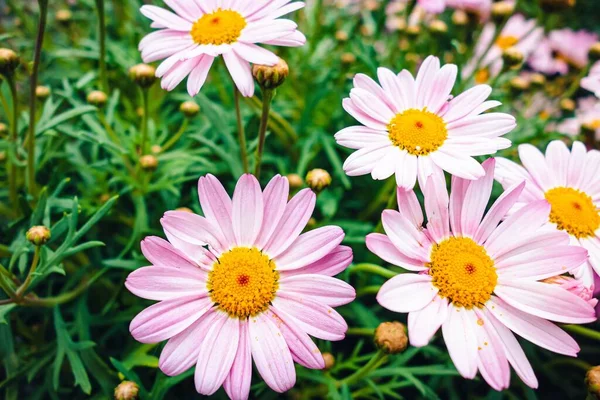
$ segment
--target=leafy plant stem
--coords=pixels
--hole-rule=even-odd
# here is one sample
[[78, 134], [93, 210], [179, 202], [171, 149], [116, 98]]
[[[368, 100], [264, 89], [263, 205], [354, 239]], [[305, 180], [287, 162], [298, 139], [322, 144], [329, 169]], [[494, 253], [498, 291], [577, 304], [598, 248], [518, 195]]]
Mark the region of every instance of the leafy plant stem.
[[365, 263], [361, 263], [354, 266], [350, 268], [350, 273], [361, 272], [367, 272], [382, 276], [383, 277], [388, 279], [393, 277], [397, 275], [397, 273], [389, 270], [378, 265], [374, 264]]
[[168, 150], [177, 143], [182, 136], [185, 132], [189, 124], [188, 119], [185, 119], [180, 128], [176, 134], [170, 138], [164, 146], [162, 146], [161, 152], [165, 152]]
[[16, 293], [17, 299], [21, 299], [31, 283], [35, 272], [39, 263], [41, 246], [36, 246], [35, 248], [33, 260], [26, 279], [23, 283], [18, 289]]
[[600, 332], [594, 331], [594, 330], [577, 325], [563, 325], [563, 328], [568, 331], [591, 339], [598, 340], [600, 341]]
[[241, 159], [243, 167], [244, 172], [247, 173], [249, 172], [249, 166], [248, 161], [246, 140], [245, 135], [241, 112], [240, 103], [240, 93], [234, 83], [234, 100], [236, 113], [238, 133], [239, 137], [239, 143], [241, 155]]
[[346, 378], [340, 381], [336, 382], [336, 386], [339, 387], [345, 384], [349, 386], [361, 380], [373, 371], [377, 369], [380, 365], [386, 361], [387, 356], [382, 350], [378, 350], [368, 363], [366, 364], [360, 369], [353, 374]]
[[263, 91], [262, 113], [261, 118], [258, 136], [258, 145], [256, 153], [255, 175], [258, 180], [261, 172], [261, 167], [262, 159], [266, 137], [266, 133], [269, 119], [270, 110], [274, 92], [273, 89], [266, 89], [266, 87]]
[[7, 77], [12, 98], [12, 113], [11, 134], [10, 138], [11, 144], [12, 157], [7, 157], [7, 161], [10, 165], [8, 178], [9, 182], [9, 195], [10, 203], [15, 210], [17, 206], [17, 167], [16, 162], [18, 143], [18, 107], [16, 81], [13, 74]]
[[99, 53], [99, 73], [102, 87], [103, 91], [107, 94], [109, 93], [109, 88], [107, 75], [106, 56], [106, 28], [105, 7], [104, 0], [96, 0], [96, 3], [98, 15], [98, 21], [99, 25], [98, 29]]
[[148, 128], [148, 122], [149, 100], [149, 91], [147, 88], [143, 88], [142, 91], [143, 113], [142, 120], [142, 137], [140, 149], [141, 155], [147, 154]]

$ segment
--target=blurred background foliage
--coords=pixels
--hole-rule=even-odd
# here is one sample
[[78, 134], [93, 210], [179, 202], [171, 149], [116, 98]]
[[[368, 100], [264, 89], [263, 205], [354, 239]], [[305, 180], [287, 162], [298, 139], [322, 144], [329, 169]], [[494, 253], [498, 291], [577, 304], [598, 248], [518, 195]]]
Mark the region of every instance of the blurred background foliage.
[[[36, 192], [20, 190], [16, 207], [8, 202], [5, 170], [0, 171], [0, 260], [3, 284], [16, 288], [25, 280], [32, 262], [38, 263], [24, 296], [16, 303], [0, 293], [0, 393], [6, 400], [112, 398], [114, 388], [123, 378], [139, 384], [141, 399], [188, 398], [196, 396], [191, 371], [177, 377], [167, 377], [157, 368], [161, 345], [143, 345], [133, 340], [127, 328], [133, 316], [151, 303], [130, 295], [122, 285], [128, 272], [147, 264], [138, 248], [141, 237], [161, 234], [159, 219], [165, 211], [185, 206], [200, 214], [196, 185], [198, 177], [211, 172], [224, 182], [230, 193], [242, 172], [231, 81], [220, 60], [200, 94], [193, 99], [201, 108], [192, 118], [179, 111], [182, 102], [190, 100], [183, 85], [168, 94], [157, 84], [150, 89], [148, 111], [144, 114], [141, 90], [128, 78], [128, 69], [141, 61], [136, 45], [150, 31], [149, 22], [139, 12], [140, 0], [105, 0], [107, 37], [106, 50], [108, 87], [103, 87], [98, 74], [99, 52], [97, 0], [50, 1], [47, 28], [42, 54], [38, 83], [51, 89], [48, 97], [36, 99]], [[290, 75], [274, 99], [262, 176], [263, 185], [275, 174], [305, 176], [312, 168], [323, 168], [332, 174], [332, 185], [320, 194], [311, 227], [333, 224], [343, 227], [355, 254], [355, 265], [340, 276], [358, 289], [357, 301], [339, 310], [350, 326], [349, 336], [341, 343], [318, 342], [321, 351], [333, 353], [335, 365], [327, 371], [311, 371], [297, 365], [298, 384], [287, 396], [296, 399], [316, 398], [573, 399], [585, 398], [585, 369], [600, 362], [599, 341], [577, 336], [582, 348], [578, 360], [556, 355], [521, 341], [541, 382], [539, 391], [531, 391], [514, 375], [511, 388], [501, 394], [490, 389], [480, 378], [470, 382], [458, 376], [439, 337], [425, 348], [408, 348], [403, 354], [386, 357], [376, 371], [362, 376], [361, 369], [374, 356], [373, 331], [381, 322], [405, 318], [386, 311], [375, 303], [375, 293], [385, 278], [365, 271], [365, 263], [387, 266], [366, 250], [364, 236], [377, 228], [383, 208], [396, 206], [389, 201], [395, 187], [394, 178], [381, 182], [366, 176], [348, 179], [341, 167], [350, 150], [337, 147], [332, 134], [354, 123], [340, 105], [352, 86], [352, 77], [359, 71], [375, 78], [378, 66], [414, 71], [423, 58], [431, 53], [460, 66], [466, 62], [480, 26], [455, 26], [450, 10], [439, 16], [448, 26], [448, 33], [433, 32], [425, 26], [416, 34], [386, 31], [385, 1], [354, 13], [317, 0], [294, 16], [309, 40], [303, 48], [276, 50], [290, 66]], [[542, 88], [517, 88], [510, 82], [519, 72], [508, 71], [495, 80], [492, 98], [503, 102], [502, 110], [518, 118], [518, 126], [508, 137], [516, 144], [530, 142], [542, 148], [552, 139], [572, 140], [552, 130], [552, 124], [573, 114], [556, 105], [576, 77], [551, 78]], [[38, 4], [32, 0], [0, 0], [0, 47], [15, 49], [22, 61], [16, 75], [18, 99], [18, 137], [23, 138], [29, 127], [29, 80], [38, 25]], [[549, 30], [567, 26], [600, 32], [600, 4], [595, 0], [578, 0], [574, 8], [558, 13], [543, 12], [535, 0], [522, 0], [517, 7]], [[241, 104], [250, 155], [254, 152], [259, 123], [261, 94]], [[0, 83], [0, 123], [5, 123], [0, 145], [3, 160], [10, 155], [6, 127], [11, 126], [12, 97], [6, 79]], [[38, 251], [24, 236], [33, 225], [45, 225], [51, 229], [51, 240]], [[147, 123], [153, 159], [140, 162], [140, 136]], [[258, 399], [280, 398], [256, 378], [252, 393]], [[100, 88], [108, 94], [105, 105], [89, 104], [88, 94]], [[534, 100], [541, 92], [546, 96], [541, 106]], [[515, 145], [502, 155], [514, 158]], [[470, 78], [457, 87], [472, 86]], [[215, 397], [226, 398], [222, 389]]]

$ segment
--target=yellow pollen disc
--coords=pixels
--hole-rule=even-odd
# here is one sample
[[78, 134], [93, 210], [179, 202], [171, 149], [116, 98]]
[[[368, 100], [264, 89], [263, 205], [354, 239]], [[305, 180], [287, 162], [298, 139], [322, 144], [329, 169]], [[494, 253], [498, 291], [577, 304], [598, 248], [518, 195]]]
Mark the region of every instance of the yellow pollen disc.
[[270, 303], [274, 298], [278, 288], [279, 273], [275, 269], [275, 263], [255, 248], [236, 247], [222, 255], [213, 265], [213, 269], [209, 274], [207, 286], [212, 300], [224, 311], [233, 317], [244, 319], [267, 310]]
[[600, 215], [590, 196], [583, 192], [573, 188], [565, 187], [558, 187], [550, 190], [545, 193], [545, 197], [551, 206], [550, 221], [556, 224], [559, 229], [563, 230], [578, 238], [593, 236], [595, 231], [600, 227]]
[[193, 26], [191, 32], [192, 37], [195, 43], [203, 45], [218, 45], [235, 43], [239, 39], [242, 30], [246, 27], [247, 23], [244, 17], [236, 11], [219, 9], [211, 14], [206, 14], [196, 21]]
[[505, 50], [515, 45], [520, 41], [517, 37], [509, 35], [505, 35], [507, 36], [501, 36], [497, 39], [495, 43], [501, 50]]
[[497, 275], [493, 261], [488, 255], [485, 249], [470, 238], [462, 237], [453, 237], [435, 245], [431, 253], [431, 260], [429, 272], [433, 279], [433, 283], [439, 290], [439, 295], [450, 300], [455, 305], [470, 309], [474, 307], [482, 307], [490, 298], [497, 282]]
[[487, 68], [483, 68], [483, 69], [478, 70], [475, 75], [475, 82], [478, 84], [484, 84], [488, 82], [490, 78], [490, 73], [488, 69]]
[[424, 108], [423, 110], [413, 109], [409, 109], [396, 115], [391, 121], [388, 126], [389, 137], [393, 144], [401, 149], [405, 150], [414, 155], [426, 155], [437, 150], [445, 141], [448, 137], [447, 132], [446, 125], [442, 118], [435, 114], [428, 111]]
[[600, 119], [594, 119], [596, 120], [592, 120], [589, 124], [589, 126], [595, 129], [600, 129]]

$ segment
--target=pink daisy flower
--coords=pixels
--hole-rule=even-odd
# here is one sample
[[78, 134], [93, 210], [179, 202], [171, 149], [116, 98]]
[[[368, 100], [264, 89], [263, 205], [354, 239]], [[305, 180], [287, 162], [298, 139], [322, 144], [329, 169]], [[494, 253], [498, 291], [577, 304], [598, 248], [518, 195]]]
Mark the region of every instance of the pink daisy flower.
[[555, 277], [549, 278], [544, 280], [543, 282], [557, 285], [566, 290], [576, 295], [586, 301], [591, 306], [595, 308], [598, 303], [598, 299], [593, 297], [594, 293], [594, 287], [588, 287], [580, 280], [571, 276], [565, 275], [560, 275]]
[[596, 97], [600, 98], [600, 61], [597, 61], [592, 67], [587, 77], [583, 78], [581, 81], [581, 87], [585, 89], [594, 93]]
[[600, 181], [597, 172], [600, 167], [600, 152], [595, 150], [588, 151], [582, 142], [574, 142], [570, 153], [563, 141], [555, 140], [548, 145], [545, 156], [534, 146], [527, 144], [520, 145], [518, 149], [522, 167], [509, 159], [498, 158], [494, 177], [505, 189], [523, 180], [528, 183], [514, 206], [512, 213], [532, 203], [544, 202], [552, 209], [547, 219], [555, 231], [569, 234], [571, 244], [589, 250], [589, 259], [573, 271], [573, 275], [584, 282], [587, 287], [593, 287], [593, 270], [600, 274]]
[[343, 100], [343, 108], [363, 125], [343, 129], [334, 136], [338, 144], [356, 150], [344, 163], [344, 170], [350, 176], [370, 174], [376, 180], [386, 179], [395, 174], [398, 186], [409, 189], [413, 188], [417, 177], [422, 188], [431, 174], [443, 180], [443, 170], [466, 179], [476, 179], [484, 175], [483, 167], [472, 157], [492, 154], [511, 145], [510, 140], [500, 137], [516, 127], [515, 118], [508, 114], [483, 112], [502, 104], [496, 101], [486, 101], [493, 89], [486, 85], [476, 86], [454, 98], [450, 97], [457, 73], [457, 65], [447, 64], [440, 68], [440, 60], [436, 57], [430, 56], [423, 62], [415, 79], [406, 69], [397, 75], [385, 68], [378, 68], [379, 84], [364, 74], [356, 75], [350, 97]]
[[581, 134], [582, 128], [584, 126], [595, 130], [596, 139], [600, 140], [600, 100], [591, 96], [590, 97], [584, 98], [578, 100], [578, 106], [575, 112], [575, 116], [571, 118], [568, 118], [561, 122], [556, 128], [557, 131], [571, 136], [576, 136]]
[[564, 29], [551, 32], [548, 37], [542, 41], [530, 57], [529, 62], [530, 66], [535, 70], [547, 74], [567, 74], [571, 65], [579, 69], [585, 67], [588, 62], [588, 53], [591, 46], [598, 40], [598, 36], [594, 33], [582, 30], [578, 31], [574, 31], [569, 29]]
[[501, 391], [509, 386], [511, 364], [522, 381], [534, 389], [538, 384], [533, 369], [512, 332], [542, 347], [561, 354], [575, 356], [579, 350], [577, 342], [550, 321], [570, 323], [586, 323], [595, 320], [595, 311], [585, 300], [557, 286], [539, 281], [572, 270], [586, 260], [587, 252], [579, 247], [569, 246], [568, 235], [546, 227], [550, 206], [544, 201], [533, 202], [500, 223], [525, 189], [525, 183], [521, 182], [505, 192], [484, 216], [493, 186], [494, 158], [484, 162], [485, 176], [475, 182], [453, 177], [450, 197], [444, 184], [430, 178], [424, 190], [427, 225], [423, 228], [423, 215], [415, 192], [398, 189], [399, 211], [385, 210], [381, 216], [386, 234], [369, 234], [366, 240], [368, 249], [386, 261], [414, 272], [397, 275], [382, 286], [377, 296], [378, 303], [393, 312], [408, 313], [408, 331], [412, 346], [425, 346], [440, 327], [452, 361], [461, 375], [469, 379], [474, 378], [478, 370], [491, 387]]
[[140, 43], [139, 47], [143, 60], [147, 63], [165, 59], [157, 69], [156, 76], [162, 78], [162, 88], [171, 91], [187, 76], [187, 87], [189, 95], [194, 96], [199, 92], [205, 81], [215, 58], [222, 55], [226, 65], [239, 91], [246, 97], [251, 97], [254, 92], [254, 83], [249, 63], [268, 65], [275, 65], [280, 59], [270, 51], [262, 48], [256, 44], [296, 47], [303, 45], [306, 39], [293, 21], [280, 17], [304, 7], [304, 3], [290, 0], [239, 1], [235, 0], [212, 0], [200, 1], [178, 0], [164, 0], [175, 13], [148, 4], [141, 8], [142, 14], [152, 20], [152, 27], [161, 29], [146, 36]]
[[287, 178], [275, 176], [263, 191], [254, 176], [246, 174], [238, 181], [232, 200], [215, 176], [209, 175], [199, 180], [199, 197], [205, 218], [190, 212], [168, 211], [161, 221], [169, 242], [154, 236], [142, 241], [142, 251], [152, 266], [138, 269], [128, 276], [125, 286], [138, 297], [160, 301], [136, 315], [129, 328], [134, 338], [143, 343], [155, 343], [168, 340], [160, 356], [159, 368], [167, 375], [178, 375], [195, 365], [195, 384], [198, 392], [207, 396], [215, 393], [221, 385], [232, 399], [248, 399], [253, 362], [267, 385], [277, 392], [288, 391], [295, 383], [294, 361], [308, 368], [320, 369], [324, 367], [323, 356], [308, 335], [325, 340], [342, 340], [348, 327], [343, 318], [332, 308], [351, 302], [355, 296], [355, 290], [346, 283], [332, 277], [345, 269], [352, 261], [352, 249], [340, 245], [344, 236], [342, 229], [334, 226], [321, 227], [302, 234], [315, 206], [315, 194], [308, 189], [301, 191], [288, 202], [289, 188]]
[[[475, 74], [475, 79], [476, 83], [485, 83], [491, 78], [495, 77], [501, 72], [503, 65], [502, 55], [505, 50], [512, 47], [518, 50], [523, 54], [525, 59], [533, 52], [543, 36], [543, 28], [536, 28], [536, 23], [534, 19], [526, 20], [524, 16], [520, 14], [516, 14], [509, 19], [496, 40], [490, 48], [490, 45], [495, 36], [496, 26], [491, 23], [485, 25], [475, 47], [474, 55], [462, 71], [463, 79], [467, 79]], [[477, 64], [481, 58], [479, 66]], [[479, 67], [476, 72], [475, 67]]]

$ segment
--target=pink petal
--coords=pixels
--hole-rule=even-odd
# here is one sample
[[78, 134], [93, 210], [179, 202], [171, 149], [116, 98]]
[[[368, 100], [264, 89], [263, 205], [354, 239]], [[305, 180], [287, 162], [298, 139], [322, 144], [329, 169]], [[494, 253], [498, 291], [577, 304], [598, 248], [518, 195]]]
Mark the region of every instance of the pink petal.
[[194, 269], [190, 268], [181, 269], [154, 266], [137, 269], [130, 274], [125, 281], [125, 285], [129, 291], [139, 297], [151, 300], [164, 300], [176, 298], [183, 296], [208, 296], [208, 291], [206, 287], [207, 273], [199, 268]]
[[475, 331], [477, 317], [473, 311], [462, 308], [457, 308], [450, 303], [448, 319], [442, 325], [442, 333], [450, 356], [456, 368], [463, 377], [469, 379], [473, 379], [477, 372], [477, 339]]
[[243, 59], [233, 52], [223, 53], [223, 58], [232, 78], [234, 81], [237, 88], [244, 97], [252, 97], [254, 93], [254, 82], [251, 71], [251, 68], [248, 62]]
[[476, 231], [473, 237], [476, 242], [483, 244], [497, 227], [499, 223], [503, 220], [519, 198], [527, 182], [524, 181], [509, 188], [502, 193], [494, 203], [485, 216]]
[[433, 240], [439, 243], [450, 236], [449, 225], [449, 209], [448, 211], [449, 202], [448, 193], [446, 187], [441, 185], [438, 180], [430, 177], [427, 182], [424, 193], [425, 201], [425, 208], [428, 220], [427, 225], [427, 229]]
[[293, 276], [303, 274], [319, 274], [329, 276], [334, 276], [342, 272], [351, 264], [353, 257], [352, 248], [345, 246], [338, 246], [326, 256], [319, 260], [309, 265], [298, 269], [281, 272], [282, 277]]
[[262, 249], [269, 239], [276, 228], [286, 208], [289, 192], [289, 183], [287, 178], [277, 175], [273, 177], [264, 190], [263, 195], [264, 210], [263, 213], [263, 221], [260, 233], [256, 241], [256, 246]]
[[425, 250], [424, 246], [428, 244], [428, 240], [422, 231], [417, 229], [409, 220], [402, 216], [399, 212], [391, 210], [385, 210], [382, 214], [382, 221], [384, 229], [389, 238], [398, 250], [407, 257], [421, 261], [428, 260], [428, 255]]
[[[525, 251], [508, 257], [505, 255], [496, 259], [495, 267], [497, 268], [498, 275], [502, 280], [527, 278], [531, 280], [540, 280], [559, 275], [578, 267], [587, 260], [588, 256], [587, 251], [582, 247], [560, 245], [552, 246], [552, 242], [547, 241], [546, 243], [541, 242], [537, 247], [529, 251]], [[553, 232], [554, 236], [560, 239], [569, 239], [561, 232]]]
[[238, 347], [234, 361], [229, 374], [226, 378], [223, 385], [224, 389], [229, 397], [233, 399], [247, 400], [249, 396], [252, 374], [252, 361], [251, 346], [249, 332], [249, 324], [248, 320], [240, 320], [239, 340]]
[[392, 311], [401, 313], [417, 311], [421, 310], [434, 300], [439, 290], [432, 284], [432, 276], [425, 274], [420, 274], [407, 273], [400, 274], [390, 279], [382, 285], [377, 295], [377, 300], [380, 305]]
[[440, 327], [446, 320], [448, 316], [448, 300], [435, 295], [433, 300], [426, 306], [422, 310], [410, 312], [408, 316], [408, 331], [411, 346], [419, 347], [426, 346]]
[[554, 183], [555, 186], [563, 186], [567, 185], [567, 179], [569, 163], [571, 156], [567, 147], [563, 141], [557, 140], [553, 140], [548, 146], [546, 150], [546, 161], [549, 168], [550, 178]]
[[497, 391], [501, 391], [509, 387], [510, 383], [510, 369], [503, 344], [495, 328], [484, 313], [476, 309], [475, 312], [478, 318], [477, 324], [472, 327], [476, 332], [478, 349], [478, 360], [477, 365], [481, 374], [488, 384]]
[[209, 221], [203, 217], [192, 213], [181, 211], [168, 211], [161, 220], [161, 224], [166, 232], [190, 244], [203, 246], [207, 245], [219, 252], [228, 248], [226, 239], [222, 237], [221, 232]]
[[234, 243], [235, 239], [233, 231], [232, 208], [232, 201], [224, 188], [218, 179], [210, 173], [205, 176], [200, 178], [198, 184], [198, 191], [199, 199], [202, 209], [204, 215], [214, 226], [218, 228], [228, 243]]
[[492, 191], [495, 163], [495, 159], [489, 158], [482, 165], [486, 173], [484, 177], [470, 183], [467, 188], [462, 206], [461, 221], [461, 229], [463, 235], [474, 236], [478, 228], [487, 206]]
[[198, 266], [166, 240], [153, 236], [145, 238], [141, 243], [141, 250], [144, 255], [153, 265], [158, 266], [179, 269], [189, 269], [194, 270], [198, 269]]
[[260, 231], [263, 219], [263, 213], [264, 207], [262, 193], [258, 180], [252, 174], [244, 174], [238, 181], [233, 198], [233, 204], [232, 215], [234, 232], [238, 246], [252, 246]]
[[553, 185], [549, 174], [548, 165], [543, 155], [535, 146], [528, 144], [523, 144], [518, 147], [519, 154], [521, 162], [536, 183], [544, 190], [550, 189]]
[[282, 271], [300, 268], [317, 261], [325, 256], [335, 249], [342, 241], [344, 237], [344, 233], [342, 229], [336, 226], [327, 226], [315, 229], [301, 235], [290, 245], [288, 249], [275, 258], [277, 269]]
[[372, 233], [366, 236], [366, 246], [370, 251], [385, 261], [394, 265], [402, 267], [411, 271], [422, 271], [426, 269], [423, 261], [413, 259], [405, 255], [395, 247], [392, 241], [385, 235], [377, 233]]
[[141, 7], [140, 11], [143, 15], [164, 27], [180, 31], [190, 31], [192, 27], [191, 22], [186, 20], [171, 12], [156, 6], [149, 5], [145, 5]]
[[342, 280], [323, 275], [309, 274], [286, 277], [279, 280], [279, 291], [287, 293], [300, 297], [306, 297], [317, 302], [325, 304], [332, 307], [335, 307], [350, 303], [357, 296], [354, 288]]
[[424, 218], [422, 211], [421, 206], [414, 191], [412, 190], [405, 190], [399, 187], [397, 190], [397, 195], [399, 212], [408, 219], [411, 220], [415, 227], [422, 227]]

